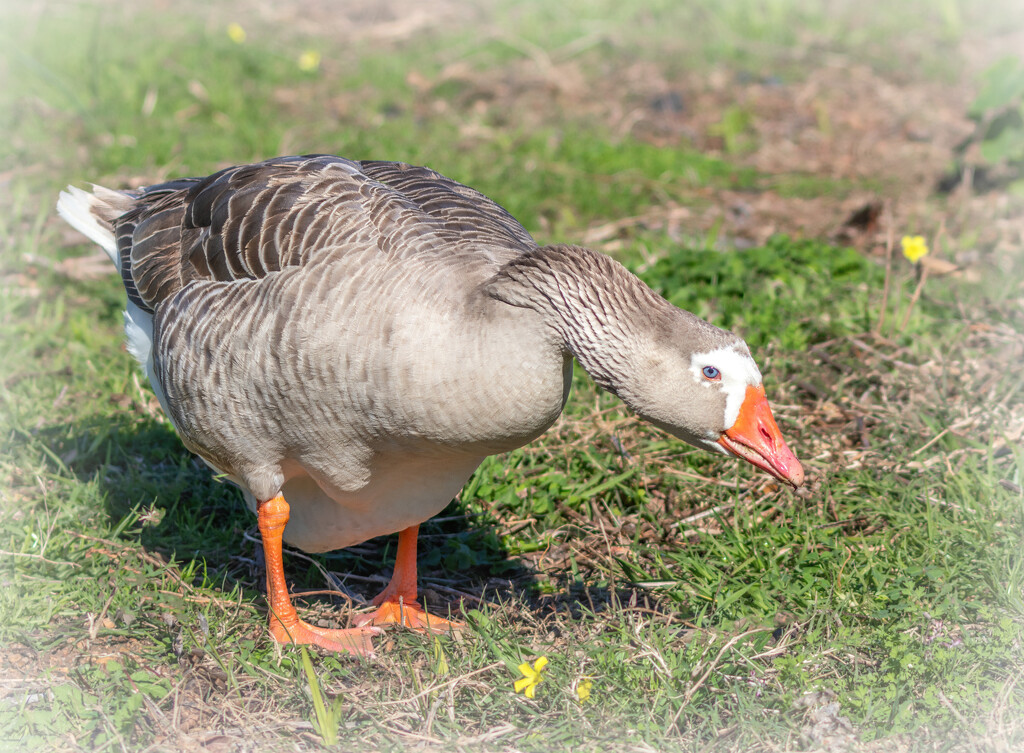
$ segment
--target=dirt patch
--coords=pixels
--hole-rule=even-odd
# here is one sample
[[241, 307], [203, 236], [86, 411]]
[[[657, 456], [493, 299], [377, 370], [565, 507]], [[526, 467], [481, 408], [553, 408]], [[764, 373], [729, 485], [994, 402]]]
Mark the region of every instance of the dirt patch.
[[[461, 138], [487, 138], [491, 123], [527, 133], [546, 124], [574, 121], [600, 124], [615, 138], [634, 138], [654, 145], [691, 148], [758, 171], [764, 178], [748, 191], [704, 186], [679, 200], [660, 203], [640, 216], [585, 231], [579, 239], [611, 253], [634, 227], [667, 232], [670, 238], [717, 237], [723, 247], [757, 245], [775, 233], [832, 240], [881, 253], [890, 235], [946, 233], [948, 254], [960, 266], [969, 266], [993, 251], [1018, 253], [1024, 246], [1024, 212], [1021, 203], [996, 190], [981, 193], [964, 184], [949, 194], [938, 194], [935, 187], [950, 174], [956, 149], [975, 127], [966, 114], [978, 86], [978, 74], [1000, 57], [1024, 49], [1024, 25], [1009, 22], [989, 29], [964, 28], [956, 42], [945, 41], [951, 58], [964, 62], [955, 81], [914, 69], [921, 57], [915, 46], [934, 41], [895, 38], [884, 72], [833, 50], [828, 38], [807, 33], [798, 47], [764, 54], [761, 70], [715, 68], [674, 74], [672, 62], [633, 59], [621, 49], [615, 30], [585, 34], [555, 50], [539, 48], [500, 23], [495, 2], [444, 1], [424, 6], [411, 0], [268, 3], [244, 0], [229, 4], [195, 7], [211, 34], [221, 34], [232, 21], [280, 40], [313, 39], [337, 42], [330, 65], [345, 71], [368, 42], [379, 50], [435, 39], [468, 38], [497, 42], [519, 53], [500, 65], [479, 66], [459, 53], [437, 74], [408, 70], [407, 80], [415, 94], [407, 106], [425, 114], [454, 108], [464, 115]], [[281, 91], [282, 107], [302, 110], [311, 90]], [[341, 116], [351, 94], [332, 86], [329, 97]], [[858, 213], [885, 206], [870, 223], [853, 223]], [[111, 0], [112, 13], [152, 12]], [[841, 3], [834, 3], [837, 16], [850, 17]], [[309, 145], [283, 145], [300, 154]]]
[[662, 146], [685, 146], [756, 170], [764, 177], [757, 188], [741, 191], [710, 187], [694, 190], [691, 202], [661, 204], [640, 217], [619, 219], [611, 234], [604, 225], [584, 238], [614, 252], [614, 238], [636, 225], [680, 235], [679, 228], [704, 234], [714, 227], [730, 246], [760, 244], [773, 234], [826, 238], [870, 248], [884, 246], [889, 229], [876, 221], [859, 226], [850, 220], [863, 209], [885, 204], [896, 233], [934, 234], [942, 224], [955, 237], [967, 228], [984, 227], [990, 229], [980, 241], [987, 249], [1003, 243], [1020, 249], [1023, 224], [1013, 211], [1013, 202], [999, 194], [972, 195], [968, 186], [950, 196], [936, 195], [936, 185], [951, 169], [955, 147], [972, 133], [973, 123], [965, 116], [974, 91], [968, 83], [952, 85], [910, 80], [897, 82], [864, 66], [837, 62], [813, 70], [805, 80], [789, 83], [722, 70], [670, 79], [656, 63], [639, 62], [622, 69], [587, 73], [579, 61], [557, 63], [527, 59], [499, 71], [473, 72], [466, 65], [453, 66], [437, 80], [421, 83], [425, 92], [447, 79], [460, 79], [462, 105], [481, 121], [514, 115], [526, 130], [568, 113], [583, 120], [603, 122], [610, 133]]
[[[321, 29], [344, 26], [346, 34], [392, 44], [445, 29], [476, 27], [481, 38], [497, 39], [523, 53], [501, 66], [479, 69], [466, 60], [455, 60], [435, 76], [409, 71], [418, 111], [455, 108], [466, 115], [462, 136], [486, 138], [490, 124], [497, 123], [527, 132], [554, 122], [600, 123], [614, 138], [633, 138], [659, 146], [688, 147], [758, 171], [764, 178], [751, 190], [700, 187], [682, 201], [661, 203], [640, 217], [619, 219], [615, 228], [594, 228], [581, 239], [609, 251], [635, 226], [668, 231], [671, 238], [714, 231], [726, 246], [762, 244], [772, 234], [824, 238], [881, 252], [890, 234], [936, 234], [941, 227], [951, 239], [971, 236], [949, 253], [960, 266], [976, 262], [982, 252], [1024, 249], [1024, 220], [1019, 203], [999, 192], [975, 193], [969, 183], [946, 195], [935, 190], [953, 166], [955, 152], [975, 127], [966, 114], [977, 89], [977, 75], [1000, 56], [1014, 50], [1020, 31], [991, 40], [967, 32], [952, 53], [967, 62], [957, 81], [944, 81], [899, 66], [899, 50], [893, 50], [894, 70], [882, 72], [825, 49], [789, 51], [808, 73], [797, 81], [766, 72], [718, 69], [673, 75], [665, 63], [639, 60], [623, 65], [621, 54], [613, 64], [589, 48], [616, 42], [583, 38], [554, 51], [537, 48], [492, 25], [486, 3], [465, 17], [457, 4], [443, 4], [429, 19], [396, 0], [371, 13], [350, 12], [343, 21], [320, 19]], [[872, 222], [857, 224], [856, 213], [882, 206]]]

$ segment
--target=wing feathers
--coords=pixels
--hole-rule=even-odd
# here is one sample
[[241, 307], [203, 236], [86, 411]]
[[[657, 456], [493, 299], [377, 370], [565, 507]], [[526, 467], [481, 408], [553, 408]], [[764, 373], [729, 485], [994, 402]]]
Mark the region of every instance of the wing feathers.
[[183, 179], [124, 194], [97, 187], [93, 195], [72, 193], [61, 200], [62, 213], [119, 261], [129, 300], [148, 312], [194, 280], [231, 281], [261, 278], [288, 267], [301, 266], [331, 254], [344, 254], [346, 249], [374, 247], [389, 255], [402, 257], [457, 248], [479, 250], [490, 262], [500, 263], [537, 245], [521, 225], [490, 199], [427, 168], [387, 162], [354, 162], [327, 155], [282, 158], [226, 169], [205, 178]]

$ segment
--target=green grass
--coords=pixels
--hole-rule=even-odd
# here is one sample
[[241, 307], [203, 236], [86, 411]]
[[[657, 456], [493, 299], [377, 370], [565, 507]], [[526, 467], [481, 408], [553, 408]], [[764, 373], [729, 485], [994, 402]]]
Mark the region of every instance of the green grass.
[[[4, 8], [0, 217], [3, 292], [0, 303], [0, 746], [30, 750], [191, 750], [218, 740], [266, 749], [320, 748], [336, 724], [337, 749], [395, 749], [417, 744], [492, 750], [766, 750], [814, 748], [822, 721], [846, 716], [858, 750], [1010, 750], [1023, 745], [1024, 531], [1018, 349], [1024, 330], [1019, 304], [1020, 254], [980, 271], [980, 280], [933, 279], [901, 329], [915, 282], [912, 269], [896, 260], [884, 332], [875, 336], [886, 273], [878, 259], [819, 241], [777, 237], [756, 248], [723, 252], [728, 240], [694, 234], [687, 248], [640, 222], [621, 232], [619, 257], [674, 303], [743, 334], [757, 354], [784, 433], [809, 470], [808, 491], [794, 495], [737, 463], [694, 450], [639, 422], [579, 372], [563, 419], [537, 443], [486, 461], [441, 519], [424, 525], [419, 567], [431, 609], [463, 603], [467, 631], [452, 639], [390, 633], [375, 662], [313, 654], [314, 682], [298, 649], [276, 646], [267, 636], [254, 522], [237, 493], [184, 450], [121, 343], [122, 292], [113, 274], [94, 280], [59, 265], [91, 251], [52, 215], [56, 192], [64, 183], [150, 181], [286, 152], [325, 152], [426, 163], [495, 197], [543, 241], [574, 239], [589, 229], [661, 206], [708, 207], [719, 191], [805, 195], [851, 191], [851, 185], [823, 176], [760, 174], [735, 155], [704, 155], [685, 145], [637, 141], [580, 112], [476, 106], [494, 81], [515, 81], [534, 46], [577, 60], [595, 88], [607, 72], [641, 58], [672, 76], [684, 62], [802, 73], [807, 67], [780, 52], [799, 38], [836, 35], [842, 21], [801, 3], [591, 4], [524, 3], [495, 5], [493, 23], [515, 33], [472, 33], [459, 26], [384, 45], [274, 32], [253, 22], [244, 46], [185, 11], [164, 13], [155, 36], [136, 33], [149, 9], [123, 19], [109, 4], [52, 12]], [[334, 589], [329, 570], [359, 602], [378, 591], [395, 542], [389, 538], [314, 558], [285, 557], [294, 591]], [[838, 39], [840, 48], [871, 63], [909, 11], [896, 9]], [[921, 14], [920, 35], [957, 35], [974, 7], [949, 2]], [[532, 702], [512, 692], [518, 665], [544, 655], [551, 660]], [[308, 620], [345, 621], [350, 599], [312, 595], [299, 601]], [[325, 51], [322, 71], [302, 73], [294, 59], [307, 46]], [[679, 23], [704, 31], [680, 58]], [[442, 70], [466, 61], [478, 77], [443, 79]], [[919, 45], [903, 52], [915, 60], [933, 54]], [[426, 89], [411, 84], [410, 70], [433, 82]], [[591, 696], [582, 703], [576, 689], [589, 680]]]

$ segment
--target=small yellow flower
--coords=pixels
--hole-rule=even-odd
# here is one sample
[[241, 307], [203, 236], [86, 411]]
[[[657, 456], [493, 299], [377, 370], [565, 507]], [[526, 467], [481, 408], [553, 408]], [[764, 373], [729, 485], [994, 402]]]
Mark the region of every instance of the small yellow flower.
[[917, 264], [919, 260], [928, 254], [929, 250], [925, 239], [921, 236], [905, 236], [901, 239], [902, 253], [912, 264]]
[[576, 692], [580, 703], [582, 704], [588, 701], [590, 697], [593, 683], [591, 679], [586, 677], [579, 680], [576, 687]]
[[241, 44], [245, 42], [246, 38], [246, 33], [243, 27], [234, 21], [227, 26], [227, 34], [230, 39], [237, 44]]
[[315, 50], [305, 50], [300, 55], [297, 62], [300, 69], [306, 72], [312, 72], [318, 70], [321, 60], [321, 54]]
[[537, 659], [532, 666], [527, 662], [520, 664], [518, 669], [525, 677], [515, 682], [514, 689], [516, 693], [523, 692], [527, 698], [534, 698], [536, 686], [541, 682], [543, 671], [548, 663], [548, 659], [542, 656]]

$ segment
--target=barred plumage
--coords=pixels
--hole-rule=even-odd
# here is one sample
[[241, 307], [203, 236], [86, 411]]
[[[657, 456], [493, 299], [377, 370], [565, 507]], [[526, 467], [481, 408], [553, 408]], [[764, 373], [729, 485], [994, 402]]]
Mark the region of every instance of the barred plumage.
[[[272, 606], [288, 615], [270, 619], [275, 638], [315, 642], [339, 650], [337, 640], [297, 621], [281, 585], [279, 534], [309, 552], [339, 548], [400, 530], [406, 559], [418, 525], [448, 504], [484, 457], [528, 443], [555, 422], [569, 393], [572, 357], [638, 413], [696, 446], [740, 456], [793, 484], [803, 475], [771, 420], [756, 367], [743, 340], [672, 306], [611, 258], [577, 246], [539, 246], [510, 214], [480, 193], [424, 167], [316, 155], [278, 158], [129, 192], [68, 190], [58, 203], [62, 216], [109, 252], [119, 268], [128, 299], [126, 324], [131, 352], [143, 363], [161, 403], [187, 446], [237, 483], [258, 515], [268, 555]], [[723, 376], [712, 381], [701, 376], [709, 358]]]

